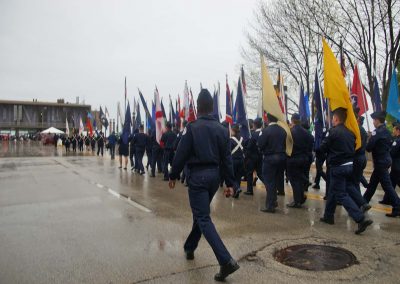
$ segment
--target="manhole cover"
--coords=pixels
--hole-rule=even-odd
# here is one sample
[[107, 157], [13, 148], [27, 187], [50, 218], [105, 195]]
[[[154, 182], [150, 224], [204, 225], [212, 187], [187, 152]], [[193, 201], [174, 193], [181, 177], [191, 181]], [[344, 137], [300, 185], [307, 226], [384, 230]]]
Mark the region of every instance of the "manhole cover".
[[329, 246], [321, 245], [303, 244], [305, 245], [294, 245], [278, 251], [274, 253], [274, 258], [283, 264], [303, 270], [316, 271], [329, 271], [342, 269], [358, 263], [358, 262], [354, 254], [347, 250], [341, 248]]

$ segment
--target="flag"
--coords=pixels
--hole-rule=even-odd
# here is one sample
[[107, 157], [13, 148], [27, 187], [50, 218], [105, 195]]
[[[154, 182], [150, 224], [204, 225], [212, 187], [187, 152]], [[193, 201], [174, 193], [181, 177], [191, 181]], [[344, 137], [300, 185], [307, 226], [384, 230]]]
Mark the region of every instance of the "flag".
[[399, 95], [398, 82], [396, 70], [394, 67], [390, 82], [389, 92], [386, 110], [387, 112], [398, 120], [400, 120], [400, 110]]
[[309, 122], [309, 120], [311, 116], [311, 114], [309, 102], [309, 96], [308, 92], [305, 92], [304, 98], [305, 106], [307, 121], [308, 124]]
[[219, 92], [215, 91], [213, 97], [213, 110], [212, 115], [218, 122], [220, 121], [219, 104], [219, 98], [218, 93]]
[[125, 120], [123, 125], [122, 134], [122, 140], [124, 144], [128, 144], [130, 135], [131, 135], [131, 125], [132, 121], [131, 120], [129, 100], [128, 103], [125, 115]]
[[241, 69], [241, 78], [243, 89], [243, 95], [246, 96], [247, 94], [247, 86], [245, 78], [244, 69], [242, 64]]
[[360, 115], [362, 115], [368, 111], [368, 104], [365, 95], [364, 89], [361, 80], [359, 76], [359, 73], [357, 65], [356, 65], [354, 69], [353, 84], [352, 82], [351, 92], [351, 96], [352, 104], [360, 109], [359, 114]]
[[189, 106], [189, 114], [187, 120], [188, 122], [192, 122], [196, 120], [196, 116], [195, 115], [193, 103], [191, 102]]
[[124, 86], [125, 94], [124, 92], [125, 98], [125, 103], [126, 105], [127, 97], [127, 89], [126, 76], [125, 77], [125, 82]]
[[88, 112], [86, 122], [86, 126], [88, 130], [90, 136], [94, 135], [93, 134], [93, 130], [91, 122], [91, 118], [92, 116], [90, 112]]
[[324, 39], [323, 40], [323, 51], [324, 73], [324, 94], [327, 99], [329, 99], [329, 106], [332, 111], [340, 107], [347, 109], [347, 118], [345, 122], [345, 126], [355, 135], [356, 139], [356, 150], [361, 147], [361, 137], [359, 127], [354, 113], [347, 86], [341, 70], [339, 65], [332, 51]]
[[380, 94], [378, 81], [376, 76], [374, 76], [374, 84], [372, 96], [372, 102], [374, 110], [375, 111], [382, 111], [381, 100]]
[[319, 149], [321, 143], [323, 138], [323, 134], [325, 126], [324, 119], [323, 104], [321, 100], [322, 96], [321, 95], [319, 81], [318, 76], [316, 71], [315, 75], [314, 90], [314, 94], [313, 98], [315, 110], [314, 124], [315, 138], [315, 142], [314, 147], [315, 149]]
[[161, 137], [164, 131], [165, 127], [165, 122], [161, 106], [160, 99], [157, 87], [156, 87], [154, 95], [155, 95], [155, 116], [156, 122], [155, 120], [156, 132], [156, 142], [160, 144]]
[[65, 132], [67, 136], [68, 138], [70, 134], [68, 122], [68, 120], [66, 117], [66, 130]]
[[[197, 118], [197, 112], [195, 103], [193, 95], [191, 88], [190, 89], [190, 103], [191, 101], [193, 111], [194, 119], [195, 121]], [[189, 114], [190, 116], [190, 111]]]
[[345, 79], [346, 76], [347, 71], [346, 73], [345, 59], [343, 53], [343, 43], [341, 39], [340, 41], [340, 67], [342, 74]]
[[278, 73], [277, 83], [276, 92], [281, 110], [283, 114], [287, 113], [285, 111], [285, 106], [284, 101], [285, 103], [284, 94], [283, 77], [282, 75], [281, 77], [281, 71], [279, 68]]
[[271, 79], [268, 73], [267, 67], [264, 61], [264, 57], [265, 56], [261, 55], [261, 61], [262, 83], [262, 92], [263, 96], [262, 100], [263, 104], [263, 111], [272, 115], [278, 119], [278, 123], [277, 124], [283, 128], [287, 134], [286, 139], [286, 154], [290, 157], [292, 152], [293, 146], [293, 141], [291, 133], [286, 121], [286, 118], [280, 106], [278, 98]]
[[147, 118], [149, 119], [150, 127], [151, 128], [153, 129], [154, 127], [154, 123], [152, 119], [151, 120], [152, 116], [149, 111], [147, 104], [143, 96], [143, 95], [139, 89], [138, 90], [140, 99], [142, 103], [143, 108], [144, 108], [146, 115]]
[[233, 124], [232, 111], [232, 100], [230, 91], [228, 81], [227, 75], [226, 77], [226, 118], [225, 120], [231, 125]]
[[301, 122], [304, 123], [308, 122], [307, 112], [306, 107], [306, 102], [305, 98], [303, 85], [300, 86], [299, 103], [299, 113]]
[[155, 127], [156, 117], [156, 107], [154, 101], [152, 101], [152, 120], [154, 124], [154, 128]]
[[189, 91], [187, 83], [187, 81], [185, 81], [184, 91], [183, 104], [182, 110], [183, 112], [183, 118], [187, 121], [188, 121], [189, 113], [190, 100], [189, 95]]
[[107, 107], [105, 105], [105, 115], [107, 119], [110, 117]]
[[79, 132], [78, 132], [80, 136], [84, 130], [84, 126], [82, 120], [81, 116], [80, 118], [79, 116]]
[[166, 120], [167, 119], [166, 112], [164, 107], [162, 97], [161, 99], [161, 107], [164, 120]]
[[178, 99], [176, 101], [176, 116], [177, 126], [178, 126], [180, 130], [181, 128], [182, 122], [180, 114], [180, 99], [178, 94]]
[[139, 129], [139, 128], [142, 123], [141, 115], [140, 111], [140, 107], [139, 102], [137, 102], [136, 107], [136, 116], [135, 123], [136, 121], [135, 130], [138, 129]]
[[172, 101], [171, 97], [169, 94], [170, 106], [170, 121], [173, 126], [175, 126], [177, 122], [176, 121], [175, 112]]
[[243, 92], [243, 87], [241, 79], [241, 77], [239, 77], [238, 83], [237, 96], [236, 100], [237, 104], [237, 122], [240, 126], [240, 133], [244, 140], [248, 139], [250, 135], [250, 131], [248, 122], [247, 117], [246, 109], [244, 101]]

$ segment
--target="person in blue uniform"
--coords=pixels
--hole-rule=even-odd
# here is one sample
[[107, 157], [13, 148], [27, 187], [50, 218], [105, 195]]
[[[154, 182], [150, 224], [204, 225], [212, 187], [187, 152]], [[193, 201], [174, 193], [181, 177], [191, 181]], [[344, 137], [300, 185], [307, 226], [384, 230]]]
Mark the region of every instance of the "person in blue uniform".
[[[353, 172], [354, 182], [356, 187], [360, 192], [360, 184], [363, 178], [363, 172], [366, 167], [367, 164], [366, 153], [365, 153], [368, 136], [368, 135], [363, 126], [362, 127], [363, 120], [359, 116], [358, 121], [361, 138], [361, 146], [355, 153], [353, 165]], [[359, 109], [354, 110], [358, 113]]]
[[[244, 160], [243, 141], [243, 137], [240, 136], [240, 128], [238, 124], [234, 124], [231, 128], [231, 151], [235, 181], [234, 189], [235, 193], [234, 197], [237, 198], [239, 197], [241, 190], [240, 186], [241, 184], [241, 180], [244, 175]], [[250, 183], [254, 179], [251, 176]]]
[[134, 137], [137, 135], [138, 131], [136, 128], [133, 133], [130, 135], [129, 140], [129, 158], [131, 167], [131, 171], [135, 170], [136, 172], [137, 170], [137, 165], [138, 165], [136, 157], [135, 158], [136, 153], [136, 149], [134, 141]]
[[169, 177], [170, 177], [169, 187], [174, 189], [176, 179], [178, 179], [181, 172], [185, 165], [187, 165], [188, 171], [187, 179], [189, 187], [188, 191], [190, 204], [193, 216], [193, 224], [192, 229], [184, 245], [185, 254], [187, 259], [193, 259], [195, 250], [202, 235], [203, 235], [213, 250], [220, 265], [220, 271], [213, 277], [217, 281], [224, 281], [227, 276], [239, 269], [239, 266], [229, 253], [217, 232], [215, 227], [210, 217], [210, 204], [219, 187], [220, 175], [220, 167], [224, 170], [227, 188], [224, 192], [225, 196], [228, 197], [233, 195], [233, 187], [234, 181], [232, 159], [230, 151], [230, 143], [229, 132], [210, 114], [213, 110], [213, 98], [207, 89], [202, 89], [197, 99], [198, 115], [198, 119], [188, 124], [182, 133], [182, 137], [175, 155]]
[[170, 163], [171, 165], [174, 154], [174, 144], [176, 139], [176, 135], [172, 130], [172, 126], [170, 122], [166, 122], [166, 132], [162, 134], [162, 136], [160, 142], [161, 146], [164, 150], [163, 157], [163, 163], [164, 181], [169, 181], [168, 173], [169, 169], [169, 165]]
[[138, 165], [137, 166], [139, 174], [142, 175], [145, 173], [143, 163], [143, 157], [145, 152], [147, 141], [148, 141], [147, 136], [144, 132], [144, 126], [140, 125], [139, 129], [139, 133], [135, 134], [135, 135], [132, 142], [135, 146], [135, 151], [136, 160]]
[[302, 127], [299, 114], [296, 113], [292, 115], [291, 120], [292, 127], [291, 128], [291, 134], [293, 138], [293, 146], [292, 155], [287, 158], [287, 174], [292, 187], [294, 201], [288, 204], [287, 203], [287, 207], [294, 208], [301, 208], [306, 199], [304, 193], [305, 185], [308, 185], [308, 181], [307, 170], [304, 169], [308, 167], [309, 159], [309, 154], [310, 146], [311, 150], [314, 142], [314, 138], [307, 130]]
[[100, 153], [102, 157], [103, 156], [104, 148], [104, 135], [102, 131], [101, 130], [97, 138], [97, 145], [98, 149], [97, 151], [97, 155], [98, 157]]
[[78, 136], [78, 148], [79, 152], [83, 152], [83, 148], [84, 140], [83, 134], [79, 135], [81, 136]]
[[370, 182], [364, 195], [364, 199], [369, 203], [373, 196], [379, 183], [380, 183], [390, 203], [393, 207], [392, 212], [385, 215], [388, 217], [395, 217], [400, 216], [400, 200], [392, 185], [390, 178], [389, 171], [392, 161], [390, 154], [392, 143], [392, 137], [390, 133], [387, 129], [385, 123], [386, 112], [375, 112], [371, 115], [375, 129], [370, 137], [366, 146], [366, 150], [372, 154], [374, 169], [370, 178]]
[[155, 128], [152, 132], [151, 138], [152, 142], [152, 153], [151, 172], [151, 177], [155, 177], [155, 173], [156, 167], [157, 165], [158, 173], [160, 173], [162, 172], [162, 161], [163, 153], [162, 149], [160, 145], [157, 141], [156, 136], [156, 132]]
[[258, 139], [258, 146], [263, 156], [263, 165], [262, 167], [263, 179], [267, 192], [265, 208], [261, 209], [262, 212], [271, 213], [275, 213], [275, 209], [277, 206], [277, 189], [278, 183], [280, 183], [284, 176], [283, 174], [286, 166], [286, 137], [287, 135], [284, 129], [277, 124], [277, 118], [270, 114], [266, 114], [270, 125], [263, 129]]
[[[400, 185], [400, 125], [396, 124], [393, 129], [394, 135], [394, 141], [392, 145], [390, 153], [392, 158], [392, 164], [390, 173], [390, 177], [392, 185], [395, 190], [396, 186]], [[384, 197], [383, 200], [384, 201], [389, 199]]]
[[127, 170], [128, 159], [129, 153], [129, 141], [128, 143], [124, 143], [122, 136], [123, 135], [119, 135], [118, 143], [119, 147], [118, 149], [119, 157], [119, 166], [120, 170], [122, 167], [123, 161], [124, 159], [124, 170]]
[[91, 149], [93, 153], [95, 152], [96, 140], [93, 134], [90, 139]]
[[77, 139], [76, 134], [74, 134], [71, 140], [73, 141], [71, 141], [72, 147], [72, 151], [75, 152], [76, 152], [77, 142], [78, 142]]
[[[174, 151], [175, 153], [177, 149], [180, 141], [182, 137], [183, 131], [182, 129], [177, 135], [177, 137], [174, 144]], [[181, 183], [185, 184], [186, 185], [185, 181], [186, 177], [186, 168], [185, 166], [181, 174], [180, 179]], [[185, 119], [182, 123], [183, 130], [187, 125], [187, 121]]]
[[321, 177], [326, 183], [327, 181], [327, 176], [323, 169], [323, 164], [325, 163], [326, 157], [326, 153], [319, 151], [320, 145], [326, 135], [326, 131], [324, 131], [321, 136], [322, 137], [316, 137], [314, 144], [315, 157], [316, 175], [314, 180], [314, 184], [312, 187], [313, 189], [320, 190], [320, 183]]
[[70, 142], [71, 144], [70, 139], [68, 136], [65, 138], [64, 144], [66, 149], [66, 150], [67, 155], [70, 151]]
[[117, 138], [114, 131], [111, 131], [113, 132], [109, 135], [108, 140], [109, 147], [110, 151], [111, 158], [112, 160], [115, 159], [115, 146], [117, 142]]
[[251, 136], [246, 146], [245, 152], [247, 157], [246, 163], [247, 191], [243, 194], [249, 195], [253, 195], [253, 174], [255, 170], [258, 178], [262, 179], [262, 156], [258, 148], [257, 143], [258, 138], [261, 133], [263, 123], [261, 118], [256, 118], [253, 123], [255, 130], [251, 134]]
[[330, 168], [329, 173], [330, 174], [328, 195], [324, 215], [319, 221], [329, 224], [334, 224], [334, 215], [337, 203], [340, 202], [354, 221], [358, 224], [358, 229], [354, 232], [359, 235], [366, 230], [366, 228], [372, 224], [372, 220], [367, 219], [363, 212], [351, 196], [357, 196], [359, 193], [354, 184], [353, 173], [353, 162], [355, 151], [356, 137], [350, 130], [345, 127], [344, 123], [347, 118], [347, 110], [343, 108], [338, 108], [333, 111], [332, 127], [327, 134], [321, 145], [320, 150], [327, 153], [327, 162]]
[[148, 132], [146, 136], [147, 140], [146, 145], [146, 152], [147, 160], [146, 169], [147, 171], [150, 165], [151, 167], [152, 155], [152, 145], [151, 134], [151, 130], [148, 130]]

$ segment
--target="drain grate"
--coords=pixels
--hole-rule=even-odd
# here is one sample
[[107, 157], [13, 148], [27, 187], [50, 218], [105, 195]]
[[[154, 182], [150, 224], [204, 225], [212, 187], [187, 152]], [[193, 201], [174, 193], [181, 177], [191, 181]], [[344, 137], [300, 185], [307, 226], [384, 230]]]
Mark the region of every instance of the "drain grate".
[[317, 271], [330, 271], [343, 269], [358, 263], [356, 256], [349, 251], [342, 248], [322, 245], [304, 244], [300, 245], [295, 245], [276, 251], [274, 255], [275, 260], [285, 265], [297, 268], [302, 270]]

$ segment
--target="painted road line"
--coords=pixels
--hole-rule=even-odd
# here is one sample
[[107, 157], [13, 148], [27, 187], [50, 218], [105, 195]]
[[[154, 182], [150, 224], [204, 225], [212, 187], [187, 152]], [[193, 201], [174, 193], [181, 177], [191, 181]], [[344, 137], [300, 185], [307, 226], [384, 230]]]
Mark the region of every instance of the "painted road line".
[[151, 213], [152, 211], [144, 206], [134, 201], [129, 197], [126, 199], [128, 203], [137, 208], [147, 213]]
[[108, 192], [114, 196], [118, 198], [122, 197], [120, 195], [120, 194], [109, 188], [108, 187]]

